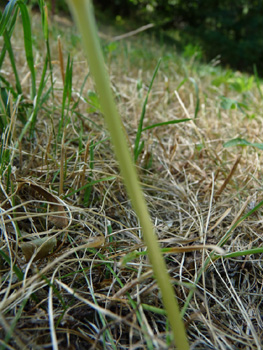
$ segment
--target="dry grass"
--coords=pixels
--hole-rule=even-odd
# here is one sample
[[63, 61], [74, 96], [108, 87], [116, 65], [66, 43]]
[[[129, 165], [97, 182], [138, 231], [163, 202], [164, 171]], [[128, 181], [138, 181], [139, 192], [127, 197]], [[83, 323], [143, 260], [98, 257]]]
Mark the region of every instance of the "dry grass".
[[[81, 99], [79, 92], [88, 68], [80, 48], [79, 39], [70, 26], [60, 23], [53, 26], [51, 38], [55, 85], [54, 95], [38, 113], [34, 141], [25, 137], [17, 149], [13, 146], [22, 128], [15, 113], [11, 133], [12, 186], [7, 188], [7, 170], [1, 178], [1, 249], [11, 262], [1, 256], [0, 344], [8, 349], [173, 349], [167, 322], [155, 281], [146, 255], [138, 255], [125, 264], [120, 264], [129, 252], [144, 250], [140, 227], [129, 203], [100, 113], [88, 111], [89, 106], [82, 97], [87, 98], [87, 89], [94, 90], [92, 79], [88, 77]], [[143, 133], [145, 146], [137, 165], [153, 221], [163, 247], [174, 247], [201, 244], [217, 244], [234, 222], [262, 200], [262, 151], [251, 147], [223, 148], [224, 142], [237, 137], [245, 138], [251, 142], [261, 142], [262, 128], [262, 101], [255, 83], [249, 91], [237, 92], [228, 81], [218, 87], [213, 84], [214, 79], [224, 76], [225, 72], [217, 67], [201, 65], [176, 55], [173, 48], [158, 45], [148, 36], [141, 34], [116, 43], [114, 50], [106, 55], [113, 88], [132, 150], [142, 106], [155, 65], [160, 55], [164, 58], [149, 99], [144, 125], [195, 116], [196, 96], [194, 84], [188, 79], [176, 90], [185, 77], [192, 77], [199, 88], [200, 108], [196, 121], [156, 128]], [[190, 291], [195, 290], [184, 316], [191, 349], [260, 349], [263, 337], [262, 274], [262, 254], [248, 255], [235, 258], [222, 258], [210, 263], [195, 287], [195, 280], [209, 254], [206, 250], [193, 252], [167, 255], [166, 260], [180, 305], [184, 306]], [[241, 223], [232, 233], [224, 248], [226, 252], [234, 252], [262, 246], [262, 213], [258, 210]], [[60, 70], [56, 37], [60, 31], [65, 61], [67, 51], [74, 58], [73, 81], [73, 93], [61, 139], [57, 138], [61, 109], [63, 83]], [[15, 34], [17, 64], [30, 100], [30, 80], [24, 56], [19, 27]], [[42, 248], [40, 247], [26, 259], [21, 248], [32, 239], [44, 237], [45, 242], [55, 242], [41, 255], [36, 256]], [[250, 110], [244, 113], [237, 109], [223, 110], [220, 105], [222, 95], [247, 104]], [[36, 65], [43, 66], [41, 34], [36, 34], [35, 41]], [[100, 181], [93, 184], [88, 202], [85, 206], [85, 189], [78, 190], [90, 181]], [[33, 32], [40, 33], [38, 16], [33, 16]], [[3, 74], [12, 82], [10, 65], [7, 61]], [[246, 78], [238, 72], [233, 74], [233, 79]], [[93, 149], [94, 160], [90, 159]]]

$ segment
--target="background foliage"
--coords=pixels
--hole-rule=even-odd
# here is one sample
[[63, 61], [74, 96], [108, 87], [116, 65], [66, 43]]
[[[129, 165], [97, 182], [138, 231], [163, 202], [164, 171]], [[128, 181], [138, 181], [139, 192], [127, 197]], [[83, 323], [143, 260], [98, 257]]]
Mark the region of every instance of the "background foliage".
[[[165, 0], [157, 1], [153, 0], [149, 1], [141, 0], [126, 0], [124, 1], [116, 0], [111, 2], [111, 10], [113, 14], [138, 19], [152, 21], [157, 25], [158, 31], [173, 29], [179, 31], [181, 44], [185, 45], [190, 43], [195, 46], [201, 46], [203, 50], [205, 59], [210, 60], [219, 55], [222, 63], [231, 66], [236, 69], [253, 72], [253, 65], [256, 65], [260, 75], [262, 75], [263, 69], [263, 62], [262, 58], [263, 52], [263, 2], [256, 0], [235, 0], [231, 1], [225, 0], [193, 0], [189, 1], [179, 0]], [[103, 0], [95, 2], [102, 10], [109, 7], [108, 1]]]

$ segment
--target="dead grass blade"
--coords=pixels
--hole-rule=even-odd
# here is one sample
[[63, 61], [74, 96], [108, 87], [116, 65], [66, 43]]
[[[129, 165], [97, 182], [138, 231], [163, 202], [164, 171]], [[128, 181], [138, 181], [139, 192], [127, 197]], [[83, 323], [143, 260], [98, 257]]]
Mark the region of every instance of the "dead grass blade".
[[214, 198], [217, 199], [221, 194], [227, 185], [230, 181], [235, 172], [238, 165], [241, 159], [241, 156], [242, 155], [238, 156], [233, 166], [230, 171], [230, 172], [225, 180], [219, 189], [215, 194]]

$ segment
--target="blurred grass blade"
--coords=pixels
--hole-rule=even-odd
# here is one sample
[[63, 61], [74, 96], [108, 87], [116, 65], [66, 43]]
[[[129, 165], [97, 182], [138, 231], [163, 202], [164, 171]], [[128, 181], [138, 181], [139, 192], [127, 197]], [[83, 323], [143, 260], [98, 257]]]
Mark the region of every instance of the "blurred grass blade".
[[[11, 37], [14, 29], [15, 28], [16, 20], [18, 12], [18, 8], [16, 5], [15, 10], [10, 23], [8, 23], [9, 25], [5, 27], [7, 32], [8, 32], [9, 38]], [[2, 48], [2, 50], [0, 56], [0, 68], [1, 70], [6, 53], [7, 49], [5, 43]], [[1, 17], [1, 12], [0, 14], [0, 19]]]
[[13, 17], [12, 13], [16, 4], [17, 0], [10, 0], [7, 4], [5, 8], [3, 13], [0, 13], [0, 19], [1, 17], [0, 26], [0, 36], [4, 34], [2, 33], [7, 29], [10, 19], [11, 21]]
[[196, 119], [199, 111], [200, 105], [199, 90], [198, 86], [194, 78], [190, 77], [189, 79], [193, 84], [195, 89], [196, 101], [196, 105], [195, 110], [194, 119]]
[[60, 142], [62, 137], [62, 131], [64, 128], [64, 121], [65, 115], [66, 103], [68, 100], [67, 106], [67, 110], [68, 110], [71, 98], [72, 84], [72, 83], [73, 61], [70, 59], [70, 55], [68, 55], [66, 71], [65, 76], [65, 80], [63, 92], [62, 103], [61, 114], [61, 118], [59, 124], [57, 139], [59, 143]]
[[136, 162], [141, 152], [143, 147], [140, 145], [140, 141], [143, 128], [143, 122], [145, 117], [147, 104], [148, 102], [149, 95], [151, 91], [155, 78], [159, 69], [160, 63], [161, 63], [161, 59], [159, 59], [159, 60], [154, 71], [149, 87], [143, 106], [140, 118], [136, 136], [134, 147], [134, 161]]
[[153, 128], [162, 126], [167, 125], [175, 124], [184, 122], [192, 120], [193, 119], [188, 118], [184, 118], [186, 119], [173, 120], [165, 122], [157, 123], [146, 127], [141, 130], [143, 131], [148, 130]]
[[[90, 170], [89, 175], [87, 181], [88, 183], [92, 183], [93, 176], [94, 162], [94, 146], [93, 141], [91, 141], [89, 150], [89, 154], [90, 158], [89, 165]], [[83, 205], [86, 207], [88, 206], [89, 201], [92, 190], [92, 186], [87, 186], [84, 193]]]
[[263, 143], [252, 143], [244, 139], [240, 138], [236, 138], [231, 140], [223, 144], [223, 147], [226, 148], [236, 146], [249, 146], [257, 148], [263, 150]]
[[177, 91], [181, 88], [188, 79], [189, 78], [184, 78], [178, 85], [176, 88]]
[[[160, 289], [162, 295], [162, 299], [167, 312], [168, 319], [173, 333], [175, 345], [181, 350], [188, 350], [189, 348], [183, 321], [180, 316], [179, 308], [165, 263], [160, 251], [160, 249], [143, 193], [139, 183], [138, 178], [123, 129], [123, 125], [116, 106], [111, 88], [109, 77], [106, 70], [101, 48], [99, 42], [93, 10], [91, 1], [79, 0], [69, 0], [74, 17], [82, 36], [82, 40], [88, 60], [90, 70], [93, 77], [100, 100], [103, 113], [106, 122], [111, 136], [111, 139], [125, 185], [132, 204], [137, 215], [139, 223], [142, 228], [143, 238], [147, 246], [149, 254], [149, 258], [152, 265], [154, 274]], [[137, 140], [137, 147], [139, 146], [140, 138], [145, 110], [140, 122], [140, 131]], [[161, 61], [159, 61], [155, 71], [155, 76], [158, 70]], [[146, 109], [147, 98], [144, 105]]]
[[258, 76], [257, 66], [254, 63], [253, 68], [254, 74], [257, 88], [260, 96], [261, 100], [263, 100], [263, 95], [261, 89], [261, 85], [260, 80]]
[[40, 10], [41, 14], [42, 28], [44, 36], [45, 41], [47, 42], [48, 40], [48, 32], [49, 34], [48, 25], [48, 19], [46, 6], [43, 0], [38, 0]]
[[8, 125], [9, 120], [10, 118], [10, 104], [9, 93], [7, 93], [7, 90], [3, 87], [1, 87], [1, 81], [0, 83], [0, 128], [1, 128], [0, 132], [3, 133], [3, 132]]

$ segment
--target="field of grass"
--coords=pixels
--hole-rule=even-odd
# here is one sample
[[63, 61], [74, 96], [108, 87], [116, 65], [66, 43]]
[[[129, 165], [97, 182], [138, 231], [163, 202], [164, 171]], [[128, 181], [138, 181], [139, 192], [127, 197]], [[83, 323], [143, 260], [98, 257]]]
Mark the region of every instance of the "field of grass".
[[[174, 349], [173, 338], [143, 240], [140, 225], [127, 196], [104, 122], [99, 101], [81, 45], [79, 34], [70, 20], [62, 17], [49, 18], [49, 30], [46, 25], [44, 13], [30, 13], [32, 35], [28, 31], [28, 40], [24, 44], [24, 26], [20, 14], [16, 22], [5, 23], [3, 15], [0, 22], [0, 123], [1, 133], [0, 156], [1, 239], [0, 250], [0, 349]], [[263, 97], [262, 82], [256, 75], [251, 76], [221, 68], [217, 58], [209, 64], [200, 63], [200, 49], [190, 44], [180, 55], [174, 47], [158, 42], [148, 31], [120, 38], [121, 31], [115, 28], [99, 25], [103, 50], [115, 98], [152, 218], [178, 300], [191, 349], [260, 349], [263, 341], [263, 279], [262, 208]], [[25, 13], [23, 20], [28, 21]]]

